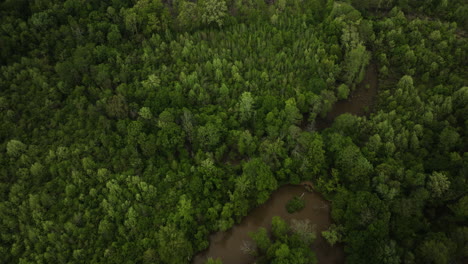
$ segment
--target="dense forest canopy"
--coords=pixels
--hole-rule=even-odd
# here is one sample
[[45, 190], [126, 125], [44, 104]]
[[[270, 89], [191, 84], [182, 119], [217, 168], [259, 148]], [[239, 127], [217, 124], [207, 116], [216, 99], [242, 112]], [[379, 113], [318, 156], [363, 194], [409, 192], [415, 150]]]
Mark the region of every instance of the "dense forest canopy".
[[[335, 223], [325, 235], [337, 243], [345, 243], [346, 263], [462, 263], [468, 259], [468, 77], [467, 56], [468, 4], [462, 0], [354, 0], [344, 1], [322, 0], [202, 0], [198, 1], [124, 0], [101, 1], [91, 0], [1, 0], [0, 5], [0, 163], [0, 259], [5, 263], [189, 263], [196, 253], [208, 247], [210, 232], [229, 229], [254, 207], [265, 202], [273, 191], [284, 184], [312, 180], [316, 189], [332, 202], [332, 215]], [[346, 114], [337, 117], [329, 128], [318, 130], [317, 124], [339, 100], [347, 100], [362, 80], [370, 64], [378, 68], [379, 92], [377, 103], [365, 117]], [[310, 240], [303, 243], [285, 222], [275, 218], [272, 238], [279, 243], [274, 249], [274, 263], [315, 263], [315, 255], [307, 250]], [[272, 262], [273, 257], [265, 253], [273, 245], [267, 244], [258, 261]], [[256, 235], [256, 243], [267, 235], [260, 230]]]

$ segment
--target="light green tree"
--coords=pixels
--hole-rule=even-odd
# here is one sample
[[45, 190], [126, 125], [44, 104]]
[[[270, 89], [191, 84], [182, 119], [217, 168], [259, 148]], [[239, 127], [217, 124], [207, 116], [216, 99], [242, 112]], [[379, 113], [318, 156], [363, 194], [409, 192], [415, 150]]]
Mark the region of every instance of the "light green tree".
[[294, 98], [289, 98], [285, 103], [284, 113], [285, 115], [285, 120], [287, 123], [288, 124], [298, 124], [302, 118], [302, 116], [299, 109], [297, 108], [296, 101]]
[[31, 174], [36, 177], [40, 177], [43, 174], [44, 170], [44, 166], [40, 163], [39, 162], [35, 162], [31, 167], [30, 170]]
[[288, 233], [289, 229], [289, 227], [285, 221], [281, 218], [277, 216], [274, 216], [272, 219], [272, 234], [277, 238], [283, 238]]
[[249, 92], [243, 92], [241, 96], [239, 104], [240, 120], [243, 122], [250, 120], [251, 120], [252, 116], [253, 116], [254, 100], [251, 93]]
[[223, 26], [224, 22], [224, 18], [227, 14], [227, 6], [225, 1], [223, 0], [202, 0], [204, 1], [200, 1], [201, 5], [201, 11], [202, 21], [205, 25], [209, 25], [214, 22], [215, 23], [220, 27]]
[[287, 244], [281, 244], [280, 246], [275, 252], [276, 257], [281, 258], [287, 258], [289, 256], [290, 252], [290, 250]]
[[7, 150], [7, 154], [12, 157], [18, 157], [23, 153], [24, 153], [26, 149], [26, 145], [21, 142], [22, 141], [16, 140], [10, 140], [7, 144], [6, 148]]
[[151, 110], [150, 111], [149, 107], [144, 107], [140, 108], [138, 115], [139, 114], [142, 118], [150, 120], [153, 116]]
[[351, 85], [352, 83], [361, 81], [360, 78], [362, 74], [370, 59], [370, 55], [363, 44], [358, 44], [356, 47], [350, 50], [345, 61], [344, 74], [345, 80], [347, 85]]
[[199, 8], [196, 3], [195, 3], [188, 1], [183, 1], [181, 5], [179, 14], [177, 18], [177, 21], [180, 28], [186, 30], [190, 30], [194, 29], [199, 25], [200, 21], [200, 12]]
[[272, 242], [268, 236], [267, 231], [265, 228], [261, 227], [255, 232], [250, 233], [249, 235], [255, 242], [257, 246], [260, 250], [266, 251], [270, 246]]
[[208, 258], [208, 260], [204, 263], [207, 264], [222, 264], [222, 261], [219, 259]]
[[321, 235], [323, 236], [328, 243], [332, 246], [337, 243], [342, 241], [342, 234], [344, 230], [342, 226], [337, 226], [334, 224], [332, 224], [329, 228], [328, 230], [322, 231]]
[[448, 190], [450, 186], [450, 182], [446, 175], [442, 173], [438, 172], [433, 172], [428, 178], [427, 186], [430, 191], [432, 192], [432, 196], [436, 197], [440, 197]]
[[349, 92], [350, 92], [349, 87], [345, 84], [341, 84], [337, 89], [337, 96], [339, 100], [342, 100], [348, 98]]

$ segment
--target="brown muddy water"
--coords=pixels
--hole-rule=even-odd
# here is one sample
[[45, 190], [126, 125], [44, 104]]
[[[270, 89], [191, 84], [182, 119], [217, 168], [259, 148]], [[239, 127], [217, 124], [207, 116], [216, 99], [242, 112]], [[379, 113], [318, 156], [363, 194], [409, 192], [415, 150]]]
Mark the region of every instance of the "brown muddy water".
[[363, 116], [369, 114], [373, 107], [376, 100], [378, 89], [378, 77], [377, 68], [376, 64], [372, 63], [368, 66], [363, 81], [359, 84], [346, 100], [341, 100], [335, 103], [332, 109], [325, 118], [317, 118], [316, 123], [316, 127], [318, 130], [322, 130], [332, 125], [334, 119], [340, 115], [346, 113], [348, 113], [359, 116]]
[[[209, 258], [218, 258], [222, 260], [224, 264], [243, 264], [254, 263], [255, 258], [242, 252], [241, 247], [245, 241], [251, 241], [248, 233], [256, 230], [260, 227], [270, 228], [272, 216], [279, 216], [289, 222], [293, 219], [303, 220], [308, 218], [316, 228], [317, 238], [311, 248], [317, 256], [318, 264], [340, 264], [344, 263], [344, 251], [342, 245], [336, 245], [332, 247], [324, 240], [320, 233], [328, 228], [332, 221], [330, 214], [330, 203], [327, 201], [316, 192], [308, 193], [302, 185], [286, 185], [273, 192], [266, 203], [252, 210], [241, 222], [225, 232], [216, 232], [210, 236], [210, 245], [208, 249], [195, 256], [193, 264], [203, 264]], [[377, 68], [375, 64], [370, 64], [367, 69], [363, 80], [350, 95], [348, 99], [339, 101], [334, 105], [332, 109], [325, 118], [318, 118], [315, 122], [315, 128], [319, 131], [330, 126], [335, 118], [340, 115], [345, 113], [349, 113], [360, 116], [368, 114], [373, 107], [377, 95], [378, 85], [378, 81]], [[286, 210], [285, 206], [287, 202], [295, 196], [303, 194], [304, 192], [305, 208], [299, 212], [290, 215]], [[307, 123], [308, 118], [305, 116], [304, 121], [301, 127], [310, 127]]]
[[[344, 254], [342, 246], [336, 246], [332, 247], [321, 237], [320, 232], [326, 230], [329, 226], [331, 222], [330, 211], [330, 203], [327, 201], [316, 192], [307, 192], [305, 188], [301, 185], [284, 185], [271, 194], [270, 198], [267, 202], [251, 211], [241, 222], [225, 232], [219, 232], [215, 233], [210, 236], [210, 247], [205, 251], [197, 255], [194, 260], [193, 264], [203, 264], [210, 257], [215, 259], [220, 258], [224, 264], [245, 264], [254, 262], [255, 258], [242, 252], [241, 247], [244, 241], [252, 241], [248, 235], [249, 232], [255, 231], [260, 227], [264, 227], [270, 230], [272, 216], [279, 216], [289, 222], [293, 219], [303, 220], [308, 218], [314, 226], [317, 233], [317, 237], [311, 249], [317, 254], [318, 263], [333, 264], [344, 263]], [[299, 212], [289, 214], [285, 207], [287, 202], [295, 196], [304, 194], [303, 198], [305, 202], [305, 207]]]

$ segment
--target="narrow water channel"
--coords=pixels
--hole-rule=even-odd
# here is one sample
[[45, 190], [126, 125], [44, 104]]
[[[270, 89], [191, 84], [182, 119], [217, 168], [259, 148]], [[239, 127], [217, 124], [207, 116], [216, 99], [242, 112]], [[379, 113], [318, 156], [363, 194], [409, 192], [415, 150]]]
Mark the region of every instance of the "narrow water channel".
[[[224, 264], [247, 264], [254, 263], [255, 258], [242, 252], [241, 247], [245, 241], [251, 240], [247, 233], [258, 230], [261, 226], [270, 229], [272, 216], [279, 216], [289, 222], [293, 219], [301, 220], [308, 219], [316, 226], [317, 238], [311, 249], [316, 253], [319, 264], [340, 264], [344, 263], [344, 251], [342, 245], [336, 245], [332, 247], [326, 242], [320, 234], [322, 231], [328, 229], [331, 223], [330, 210], [331, 204], [317, 193], [308, 193], [302, 185], [286, 185], [273, 192], [266, 203], [252, 210], [241, 222], [225, 232], [218, 231], [210, 236], [210, 245], [208, 249], [198, 254], [194, 259], [194, 264], [204, 264], [208, 258], [218, 258], [222, 260]], [[332, 109], [325, 118], [317, 119], [315, 125], [318, 130], [324, 129], [330, 126], [335, 118], [344, 113], [350, 113], [356, 115], [365, 115], [372, 109], [376, 98], [378, 87], [378, 83], [377, 68], [375, 64], [370, 64], [367, 69], [363, 80], [350, 95], [348, 99], [339, 101], [334, 105]], [[290, 215], [286, 210], [285, 206], [287, 202], [295, 196], [303, 194], [304, 192], [305, 208], [298, 212]]]
[[335, 103], [332, 109], [325, 118], [317, 118], [316, 123], [317, 130], [322, 130], [332, 125], [335, 118], [344, 113], [349, 113], [354, 115], [361, 116], [369, 114], [373, 108], [376, 100], [378, 89], [378, 73], [376, 64], [371, 63], [366, 70], [363, 81], [357, 85], [356, 89], [350, 93], [348, 99], [339, 101]]

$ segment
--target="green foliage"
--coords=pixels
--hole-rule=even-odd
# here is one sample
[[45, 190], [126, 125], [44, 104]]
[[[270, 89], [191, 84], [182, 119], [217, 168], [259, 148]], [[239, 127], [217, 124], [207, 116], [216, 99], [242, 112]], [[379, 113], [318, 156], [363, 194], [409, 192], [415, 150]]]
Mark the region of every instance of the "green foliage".
[[314, 252], [309, 249], [315, 238], [315, 233], [312, 227], [308, 221], [299, 221], [293, 220], [291, 225], [288, 225], [284, 220], [277, 216], [272, 218], [272, 236], [270, 239], [265, 228], [260, 228], [255, 232], [249, 234], [253, 240], [257, 249], [254, 253], [256, 254], [258, 263], [296, 263], [300, 264], [313, 263], [318, 263]]
[[158, 252], [161, 258], [161, 260], [167, 263], [185, 263], [188, 258], [192, 255], [192, 248], [190, 242], [186, 240], [183, 233], [175, 229], [175, 226], [166, 226], [161, 228], [158, 234], [158, 243], [159, 247]]
[[259, 250], [266, 251], [268, 250], [272, 243], [267, 233], [267, 230], [264, 228], [259, 228], [258, 230], [254, 232], [249, 234], [252, 239], [253, 239]]
[[243, 155], [247, 155], [250, 156], [254, 154], [257, 147], [257, 143], [255, 138], [252, 136], [248, 130], [246, 130], [240, 134], [238, 143], [239, 153]]
[[222, 264], [222, 261], [219, 259], [215, 259], [209, 258], [205, 264]]
[[183, 30], [187, 30], [189, 31], [194, 29], [198, 27], [201, 22], [201, 18], [200, 9], [197, 4], [189, 1], [183, 1], [180, 8], [180, 11], [177, 17], [177, 25]]
[[[283, 184], [311, 181], [332, 201], [332, 214], [337, 227], [322, 233], [331, 243], [344, 242], [348, 263], [459, 263], [466, 259], [466, 204], [468, 87], [466, 69], [468, 8], [465, 1], [328, 1], [324, 0], [284, 1], [161, 1], [157, 0], [111, 1], [8, 1], [0, 2], [0, 112], [1, 124], [0, 173], [0, 254], [4, 263], [123, 263], [189, 263], [195, 254], [207, 247], [210, 232], [229, 229], [254, 207], [265, 202], [273, 191]], [[261, 245], [258, 263], [313, 263], [317, 260], [308, 247], [314, 237], [307, 223], [286, 224], [276, 217], [272, 222], [272, 238], [265, 232], [256, 237]], [[363, 79], [367, 84], [372, 77], [378, 85], [378, 96], [368, 108], [375, 110], [364, 117], [344, 113], [333, 121], [327, 117], [353, 110], [334, 103], [349, 97]], [[370, 98], [353, 97], [345, 103], [361, 104]], [[377, 76], [369, 76], [368, 64], [379, 71]]]
[[301, 198], [303, 197], [295, 196], [290, 200], [289, 200], [287, 204], [286, 203], [286, 208], [289, 214], [290, 212], [291, 214], [302, 210], [305, 206], [305, 201]]
[[276, 216], [272, 218], [272, 220], [271, 227], [273, 236], [277, 238], [281, 238], [285, 236], [289, 231], [289, 227], [285, 221], [281, 218], [277, 216]]
[[123, 119], [127, 117], [128, 113], [128, 106], [125, 98], [121, 95], [114, 95], [107, 100], [106, 110], [109, 116], [110, 117], [114, 118]]
[[362, 74], [370, 59], [370, 55], [363, 44], [358, 44], [356, 47], [351, 49], [348, 57], [346, 61], [346, 64], [343, 70], [345, 71], [344, 76], [344, 80], [347, 85], [351, 85], [353, 83], [362, 81]]
[[454, 213], [457, 218], [462, 219], [466, 219], [468, 216], [468, 196], [466, 195], [460, 199], [457, 203], [451, 206], [450, 207], [450, 208]]
[[167, 11], [164, 7], [161, 1], [155, 0], [138, 0], [135, 5], [131, 8], [124, 10], [120, 10], [124, 18], [125, 24], [126, 29], [134, 34], [141, 33], [141, 32], [147, 35], [158, 32], [163, 31], [167, 28]]
[[458, 145], [459, 144], [457, 144], [460, 138], [460, 135], [455, 131], [449, 127], [447, 127], [441, 132], [440, 137], [440, 144], [442, 149], [446, 151], [449, 151]]
[[317, 133], [312, 133], [304, 132], [300, 134], [298, 140], [297, 151], [293, 153], [293, 157], [298, 159], [302, 164], [299, 169], [302, 175], [304, 180], [310, 180], [311, 178], [315, 178], [320, 175], [324, 168], [325, 162], [325, 156], [324, 145], [322, 137]]
[[11, 140], [7, 143], [6, 150], [8, 155], [14, 158], [18, 158], [21, 154], [25, 152], [27, 146], [20, 141], [16, 140]]
[[277, 188], [277, 181], [274, 177], [269, 167], [259, 158], [255, 158], [244, 164], [243, 169], [243, 174], [246, 178], [251, 180], [254, 183], [257, 203], [260, 204], [264, 203], [268, 198], [270, 193]]
[[344, 231], [342, 226], [337, 226], [333, 224], [332, 224], [327, 231], [322, 231], [321, 235], [325, 238], [325, 239], [331, 246], [335, 245], [337, 243], [342, 242], [343, 231]]
[[448, 190], [450, 186], [450, 182], [447, 177], [447, 176], [442, 173], [437, 172], [433, 172], [428, 178], [427, 188], [431, 191], [433, 196], [436, 197], [440, 197]]
[[151, 111], [148, 107], [144, 107], [140, 108], [140, 109], [138, 113], [142, 118], [147, 119], [151, 119], [153, 117]]
[[346, 84], [341, 84], [337, 89], [337, 96], [339, 100], [347, 99], [349, 95], [350, 90]]
[[449, 241], [443, 234], [440, 233], [436, 234], [431, 234], [431, 236], [423, 241], [418, 248], [417, 252], [419, 257], [425, 262], [436, 263], [438, 264], [449, 263], [450, 258], [452, 252], [453, 242]]
[[241, 122], [249, 121], [253, 116], [253, 114], [254, 100], [250, 92], [243, 92], [241, 96], [239, 104], [240, 118]]
[[208, 25], [214, 22], [215, 23], [220, 27], [223, 26], [224, 21], [223, 20], [226, 15], [227, 9], [226, 2], [223, 0], [202, 0], [204, 1], [200, 1], [202, 22], [207, 25]]

